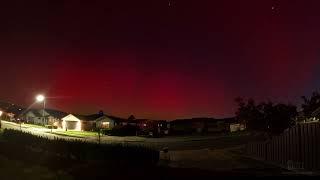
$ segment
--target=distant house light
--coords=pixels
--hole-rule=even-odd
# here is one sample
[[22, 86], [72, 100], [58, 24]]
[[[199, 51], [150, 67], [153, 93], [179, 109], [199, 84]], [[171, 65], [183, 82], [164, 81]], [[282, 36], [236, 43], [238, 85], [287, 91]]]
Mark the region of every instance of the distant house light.
[[105, 128], [109, 128], [110, 126], [110, 122], [102, 122], [102, 127]]

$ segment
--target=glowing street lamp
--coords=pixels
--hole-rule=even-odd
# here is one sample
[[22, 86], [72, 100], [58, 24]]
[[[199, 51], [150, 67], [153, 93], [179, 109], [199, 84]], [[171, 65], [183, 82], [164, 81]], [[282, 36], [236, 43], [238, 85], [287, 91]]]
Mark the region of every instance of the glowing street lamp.
[[41, 95], [40, 95], [36, 96], [37, 103], [38, 102], [44, 102], [45, 100], [45, 96]]
[[45, 114], [44, 116], [45, 106], [45, 96], [40, 94], [41, 95], [37, 95], [36, 97], [36, 101], [39, 103], [43, 102], [43, 113], [42, 111], [43, 124], [44, 126]]

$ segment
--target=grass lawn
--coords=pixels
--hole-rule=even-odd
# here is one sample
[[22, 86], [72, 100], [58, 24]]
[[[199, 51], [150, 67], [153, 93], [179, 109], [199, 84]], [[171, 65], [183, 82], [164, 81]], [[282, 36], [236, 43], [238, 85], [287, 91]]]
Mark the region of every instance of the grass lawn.
[[78, 137], [82, 138], [87, 137], [98, 136], [97, 132], [85, 131], [74, 131], [70, 130], [66, 131], [63, 130], [59, 131], [59, 130], [52, 133], [54, 134], [68, 136], [74, 137]]
[[31, 127], [34, 128], [46, 128], [44, 126], [32, 124], [22, 124], [22, 127], [31, 128]]

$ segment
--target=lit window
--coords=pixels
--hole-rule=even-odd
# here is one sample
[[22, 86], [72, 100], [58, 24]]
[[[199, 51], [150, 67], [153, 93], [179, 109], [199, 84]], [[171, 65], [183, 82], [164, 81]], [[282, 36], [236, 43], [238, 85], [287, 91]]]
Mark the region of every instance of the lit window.
[[108, 122], [102, 122], [102, 126], [105, 128], [109, 128], [109, 124], [111, 123]]

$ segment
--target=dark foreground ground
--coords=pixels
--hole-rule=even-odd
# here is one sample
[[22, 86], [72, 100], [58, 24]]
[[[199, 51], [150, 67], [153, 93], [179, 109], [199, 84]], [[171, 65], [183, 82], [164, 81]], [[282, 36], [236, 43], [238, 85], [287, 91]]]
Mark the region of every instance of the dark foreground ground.
[[123, 164], [113, 164], [105, 165], [92, 162], [88, 163], [88, 162], [76, 164], [65, 162], [54, 164], [58, 162], [52, 162], [52, 164], [47, 166], [33, 164], [29, 164], [15, 160], [8, 159], [4, 157], [0, 157], [0, 175], [1, 179], [22, 179], [26, 180], [45, 179], [118, 179], [167, 179], [196, 178], [194, 179], [222, 176], [271, 176], [275, 175], [278, 176], [285, 175], [284, 171], [278, 168], [270, 167], [267, 166], [262, 168], [254, 169], [237, 169], [230, 171], [225, 171], [203, 170], [192, 168], [173, 168], [158, 166], [147, 167], [143, 166], [136, 166], [132, 165], [128, 166]]
[[[228, 136], [224, 138], [220, 138], [210, 141], [210, 145], [205, 148], [200, 145], [207, 141], [202, 142], [198, 141], [194, 141], [194, 148], [181, 148], [171, 146], [173, 150], [166, 154], [161, 153], [161, 161], [156, 165], [142, 165], [137, 162], [115, 161], [110, 162], [84, 161], [68, 160], [58, 159], [54, 157], [49, 157], [40, 152], [35, 158], [28, 158], [28, 154], [22, 154], [19, 156], [13, 156], [7, 153], [0, 153], [0, 179], [21, 179], [25, 180], [46, 179], [83, 179], [87, 180], [92, 179], [156, 179], [190, 179], [208, 178], [231, 176], [279, 176], [294, 175], [283, 169], [244, 156], [243, 147], [242, 145], [249, 140], [253, 140], [254, 136]], [[191, 146], [193, 142], [186, 142]], [[168, 154], [170, 160], [165, 158]], [[12, 151], [20, 151], [16, 149]]]
[[209, 177], [244, 176], [256, 176], [260, 177], [269, 176], [285, 176], [290, 174], [287, 171], [267, 165], [263, 167], [227, 170], [206, 170], [194, 168], [176, 168], [161, 166], [140, 166], [121, 164], [110, 164], [108, 165], [91, 162], [87, 162], [74, 164], [66, 162], [52, 162], [52, 165], [43, 165], [31, 164], [15, 160], [4, 158], [6, 157], [0, 157], [0, 175], [1, 179], [21, 179], [25, 180], [46, 179], [86, 179], [84, 180], [93, 179], [146, 179], [182, 179], [196, 178], [194, 179]]

